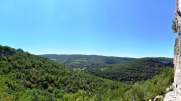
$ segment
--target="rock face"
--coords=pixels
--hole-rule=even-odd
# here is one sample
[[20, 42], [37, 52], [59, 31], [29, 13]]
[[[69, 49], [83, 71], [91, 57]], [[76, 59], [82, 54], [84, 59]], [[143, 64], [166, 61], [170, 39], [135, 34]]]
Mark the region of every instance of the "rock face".
[[168, 92], [165, 96], [164, 101], [175, 101], [174, 92], [175, 91], [170, 91], [172, 92]]
[[181, 101], [181, 0], [177, 0], [176, 3], [175, 19], [177, 31], [178, 33], [178, 37], [175, 42], [174, 55], [174, 67], [175, 71], [174, 76], [173, 91], [166, 94], [165, 99], [164, 97], [164, 101]]
[[174, 52], [174, 69], [175, 67], [174, 80], [173, 86], [175, 101], [181, 101], [181, 0], [177, 0], [176, 7], [175, 18], [176, 16], [176, 23], [178, 35], [178, 39], [176, 39], [175, 47]]

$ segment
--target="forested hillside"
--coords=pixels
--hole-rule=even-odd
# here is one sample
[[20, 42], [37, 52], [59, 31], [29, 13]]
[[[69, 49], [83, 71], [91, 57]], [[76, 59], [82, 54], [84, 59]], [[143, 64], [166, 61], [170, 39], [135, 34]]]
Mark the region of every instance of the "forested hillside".
[[106, 66], [104, 66], [97, 68], [88, 68], [84, 71], [86, 71], [94, 75], [105, 78], [113, 80], [121, 81], [128, 81], [133, 82], [145, 80], [149, 79], [156, 75], [160, 74], [166, 66], [174, 67], [173, 66], [172, 59], [170, 58], [140, 58], [142, 59], [137, 59], [126, 62], [118, 63], [119, 64], [114, 64]]
[[155, 76], [152, 80], [148, 80], [145, 82], [137, 82], [133, 85], [128, 84], [109, 80], [83, 73], [85, 71], [79, 71], [75, 70], [65, 67], [60, 64], [56, 63], [49, 59], [33, 55], [27, 52], [25, 52], [21, 49], [14, 49], [7, 46], [0, 46], [0, 100], [3, 101], [133, 101], [131, 100], [140, 101], [146, 101], [151, 98], [155, 95], [164, 93], [164, 89], [169, 85], [173, 78], [173, 69], [168, 67], [160, 76]]
[[78, 99], [82, 101], [82, 99], [91, 99], [96, 101], [100, 101], [101, 97], [109, 93], [114, 95], [106, 98], [107, 99], [116, 99], [120, 96], [114, 97], [115, 92], [125, 92], [130, 86], [117, 82], [104, 79], [86, 74], [79, 71], [75, 71], [45, 58], [33, 55], [20, 49], [14, 49], [7, 46], [0, 46], [0, 86], [1, 84], [0, 90], [1, 96], [0, 94], [0, 99], [4, 101], [53, 101], [62, 100], [66, 101], [70, 100], [70, 101]]
[[96, 67], [105, 66], [110, 64], [114, 64], [122, 62], [131, 61], [129, 60], [133, 60], [136, 58], [120, 57], [114, 57], [106, 56], [90, 55], [65, 55], [49, 54], [43, 54], [45, 55], [41, 55], [39, 56], [45, 57], [49, 59], [53, 60], [57, 62], [65, 65], [72, 68], [89, 68]]
[[62, 55], [50, 54], [46, 54], [44, 55], [40, 55], [42, 56], [52, 60], [56, 62], [61, 63], [69, 67], [76, 68], [84, 68], [85, 72], [93, 75], [109, 79], [123, 82], [134, 82], [144, 80], [146, 80], [153, 77], [153, 76], [161, 73], [166, 66], [170, 66], [173, 67], [173, 58], [158, 57], [140, 58], [141, 59], [137, 58], [117, 57], [109, 57], [105, 56], [89, 55]]
[[[160, 75], [157, 75], [155, 76], [151, 79], [149, 79], [143, 82], [143, 81], [140, 83], [135, 83], [133, 86], [133, 88], [125, 92], [124, 96], [123, 101], [149, 101], [150, 99], [154, 100], [154, 98], [158, 95], [165, 96], [166, 92], [169, 92], [165, 90], [167, 89], [165, 88], [167, 88], [172, 84], [174, 77], [174, 69], [172, 68], [166, 67]], [[162, 101], [161, 99], [157, 99], [156, 101]], [[172, 90], [174, 89], [169, 89]]]

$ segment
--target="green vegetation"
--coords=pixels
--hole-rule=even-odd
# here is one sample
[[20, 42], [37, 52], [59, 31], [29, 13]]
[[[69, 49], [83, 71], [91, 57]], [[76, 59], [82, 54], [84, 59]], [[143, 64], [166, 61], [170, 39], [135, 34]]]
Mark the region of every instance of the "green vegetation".
[[[83, 68], [82, 71], [83, 69], [86, 73], [108, 79], [127, 82], [128, 81], [134, 82], [133, 83], [137, 81], [146, 80], [153, 77], [153, 76], [161, 73], [163, 69], [167, 66], [169, 66], [173, 67], [173, 58], [166, 58], [162, 57], [152, 58], [142, 58], [138, 59], [134, 58], [118, 57], [108, 57], [104, 56], [88, 55], [61, 55], [51, 54], [47, 54], [45, 55], [40, 55], [42, 56], [55, 61], [56, 62], [61, 63], [69, 67], [76, 68]], [[165, 64], [161, 62], [168, 62], [168, 64]], [[153, 61], [155, 60], [160, 60], [158, 61]]]
[[[41, 57], [33, 55], [20, 49], [16, 50], [6, 46], [0, 46], [0, 86], [1, 84], [0, 93], [1, 91], [0, 99], [4, 100], [13, 101], [56, 101], [60, 100], [71, 101], [73, 100], [82, 101], [81, 99], [91, 99], [96, 101], [100, 101], [102, 99], [116, 99], [120, 97], [114, 93], [120, 92], [118, 93], [124, 92], [131, 87], [130, 86], [122, 83], [108, 80], [86, 74], [80, 71], [75, 71], [71, 69], [65, 67], [48, 59]], [[114, 94], [105, 97], [105, 94], [109, 94]]]
[[161, 73], [166, 66], [170, 66], [173, 67], [172, 61], [174, 60], [170, 58], [142, 58], [140, 59], [136, 59], [131, 61], [125, 62], [120, 63], [106, 66], [104, 66], [97, 68], [87, 68], [86, 71], [91, 74], [101, 77], [113, 80], [122, 81], [120, 82], [126, 81], [133, 82], [145, 80], [149, 79], [156, 75]]
[[147, 100], [151, 99], [153, 100], [155, 96], [159, 95], [163, 95], [163, 97], [166, 92], [166, 88], [170, 86], [173, 81], [174, 77], [174, 69], [172, 68], [166, 67], [168, 68], [165, 68], [163, 72], [162, 73], [162, 74], [154, 76], [152, 79], [147, 80], [144, 82], [135, 84], [133, 88], [129, 90], [125, 93], [125, 98], [127, 98], [123, 101], [149, 101]]
[[[153, 79], [148, 80], [145, 82], [135, 82], [132, 86], [128, 84], [110, 80], [94, 76], [84, 73], [86, 71], [79, 71], [68, 68], [60, 64], [56, 63], [49, 59], [33, 55], [27, 52], [25, 52], [21, 49], [14, 49], [7, 46], [0, 46], [0, 100], [3, 101], [134, 101], [148, 101], [148, 99], [152, 98], [156, 95], [165, 93], [165, 88], [169, 86], [173, 80], [173, 68], [168, 68], [164, 69], [162, 74], [153, 77]], [[130, 66], [135, 65], [132, 59]], [[157, 63], [158, 67], [162, 64]], [[114, 63], [115, 67], [120, 64], [115, 64]], [[150, 61], [148, 58], [144, 60]], [[128, 69], [128, 67], [124, 67]]]
[[177, 29], [175, 20], [172, 20], [172, 30], [175, 32], [173, 33], [177, 33]]
[[96, 67], [105, 66], [110, 64], [114, 64], [122, 62], [131, 61], [129, 60], [134, 60], [135, 58], [118, 57], [111, 57], [105, 56], [89, 55], [62, 55], [50, 54], [46, 54], [44, 55], [40, 55], [40, 56], [53, 60], [57, 62], [65, 65], [72, 68], [89, 68]]

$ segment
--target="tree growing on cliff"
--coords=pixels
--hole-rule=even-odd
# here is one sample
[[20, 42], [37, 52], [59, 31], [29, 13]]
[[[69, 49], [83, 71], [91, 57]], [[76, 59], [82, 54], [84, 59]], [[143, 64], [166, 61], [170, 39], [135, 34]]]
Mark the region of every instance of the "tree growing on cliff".
[[176, 23], [173, 19], [172, 22], [173, 22], [172, 25], [172, 30], [175, 32], [173, 33], [177, 33]]

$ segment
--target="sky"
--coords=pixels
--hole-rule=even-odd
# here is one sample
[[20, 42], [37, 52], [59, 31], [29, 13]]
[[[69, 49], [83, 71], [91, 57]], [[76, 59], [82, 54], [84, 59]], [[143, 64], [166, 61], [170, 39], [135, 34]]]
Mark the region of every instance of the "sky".
[[174, 53], [174, 45], [175, 39], [178, 35], [172, 31], [171, 27], [174, 16], [175, 9], [176, 4], [176, 0], [1, 0], [0, 5], [0, 44], [4, 46], [9, 46], [16, 49], [20, 48], [28, 52], [36, 55], [45, 54], [77, 54], [98, 55], [141, 58], [142, 57], [173, 57]]

